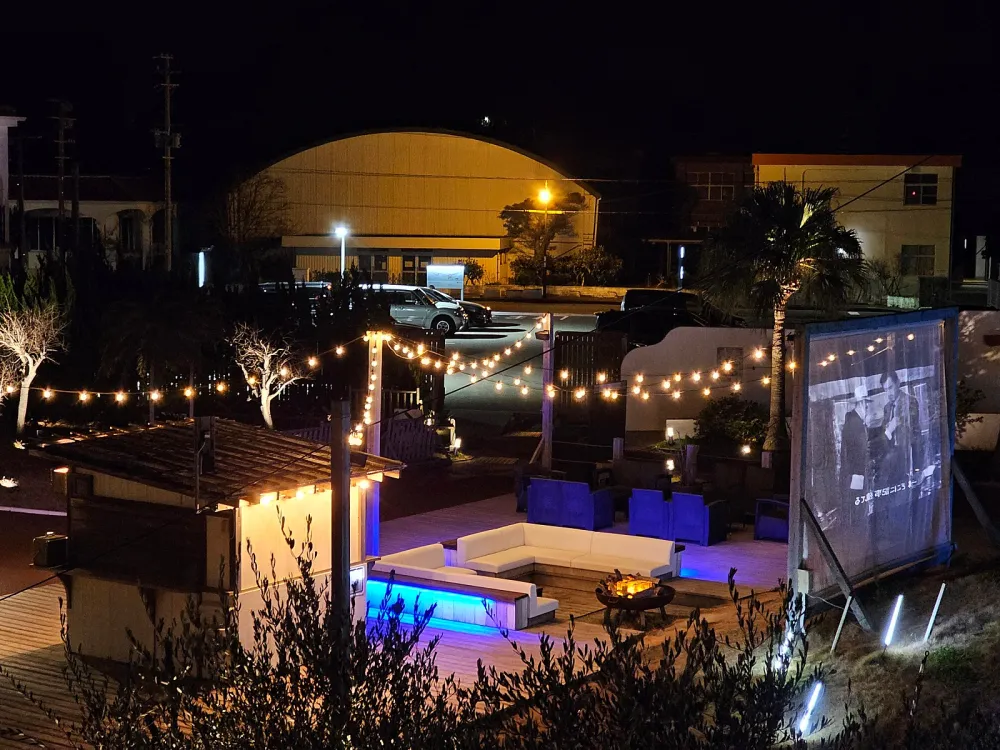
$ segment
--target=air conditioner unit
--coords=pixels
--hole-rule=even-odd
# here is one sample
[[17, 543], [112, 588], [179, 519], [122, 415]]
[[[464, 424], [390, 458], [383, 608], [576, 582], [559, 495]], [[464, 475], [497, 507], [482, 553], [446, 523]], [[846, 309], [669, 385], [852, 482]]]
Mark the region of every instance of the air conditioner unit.
[[67, 535], [48, 532], [44, 536], [34, 537], [32, 548], [32, 559], [34, 567], [45, 568], [57, 568], [66, 565], [68, 554], [68, 539]]

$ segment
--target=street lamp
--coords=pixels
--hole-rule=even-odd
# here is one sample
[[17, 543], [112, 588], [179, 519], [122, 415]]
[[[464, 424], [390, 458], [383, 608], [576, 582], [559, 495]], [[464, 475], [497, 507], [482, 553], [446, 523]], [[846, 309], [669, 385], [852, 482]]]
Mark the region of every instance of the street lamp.
[[349, 232], [347, 226], [340, 225], [335, 228], [334, 233], [340, 240], [340, 269], [342, 277], [346, 274], [346, 238]]
[[552, 194], [548, 187], [546, 182], [544, 187], [538, 192], [538, 201], [543, 207], [543, 229], [542, 233], [543, 251], [543, 262], [541, 278], [542, 292], [542, 298], [546, 298], [547, 288], [547, 276], [548, 244], [547, 240], [548, 210], [552, 197]]

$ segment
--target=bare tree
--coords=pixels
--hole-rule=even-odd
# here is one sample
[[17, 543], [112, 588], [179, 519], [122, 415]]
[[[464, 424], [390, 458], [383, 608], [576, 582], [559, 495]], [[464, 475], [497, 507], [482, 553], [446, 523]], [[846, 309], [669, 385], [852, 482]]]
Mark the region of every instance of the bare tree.
[[252, 394], [259, 399], [261, 413], [268, 428], [273, 429], [274, 425], [271, 410], [271, 402], [293, 383], [306, 377], [294, 364], [292, 348], [288, 341], [267, 335], [257, 327], [246, 324], [239, 324], [229, 341], [234, 350], [236, 361], [242, 372]]
[[52, 353], [62, 347], [62, 335], [65, 323], [59, 307], [52, 303], [29, 305], [19, 309], [10, 309], [0, 314], [0, 350], [10, 357], [16, 377], [20, 382], [20, 389], [17, 419], [17, 435], [22, 434], [25, 426], [29, 392], [40, 366], [51, 357]]
[[275, 240], [281, 236], [293, 233], [290, 211], [291, 206], [287, 198], [285, 181], [262, 171], [235, 186], [218, 201], [212, 219], [213, 229], [221, 241], [225, 252], [233, 254], [230, 261], [244, 281], [254, 280], [259, 273], [262, 263], [275, 254]]

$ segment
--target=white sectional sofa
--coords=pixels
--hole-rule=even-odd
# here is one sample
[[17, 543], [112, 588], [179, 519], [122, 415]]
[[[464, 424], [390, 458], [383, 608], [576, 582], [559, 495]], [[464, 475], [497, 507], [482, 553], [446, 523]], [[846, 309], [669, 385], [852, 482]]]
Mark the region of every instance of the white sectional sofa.
[[596, 580], [599, 576], [590, 574], [611, 573], [615, 570], [660, 579], [678, 576], [681, 568], [680, 551], [674, 541], [526, 523], [519, 523], [459, 538], [457, 542], [457, 562], [462, 568], [475, 570], [484, 575], [503, 577], [515, 576], [533, 572], [539, 566], [577, 571], [575, 577], [586, 576]]
[[[373, 564], [369, 585], [393, 574], [395, 579], [392, 597], [403, 597], [406, 612], [412, 613], [419, 595], [419, 608], [435, 605], [434, 618], [517, 630], [552, 619], [558, 607], [558, 600], [538, 596], [536, 584], [530, 582], [477, 575], [474, 569], [445, 565], [445, 548], [440, 544], [432, 544], [383, 557]], [[489, 617], [482, 602], [488, 600], [493, 616]], [[437, 592], [456, 594], [461, 596], [437, 596]]]

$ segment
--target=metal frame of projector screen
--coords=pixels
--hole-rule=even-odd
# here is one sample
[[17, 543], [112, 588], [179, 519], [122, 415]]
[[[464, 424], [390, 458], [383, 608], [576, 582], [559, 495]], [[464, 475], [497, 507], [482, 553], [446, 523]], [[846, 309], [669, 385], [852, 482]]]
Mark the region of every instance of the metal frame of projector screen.
[[[939, 562], [948, 558], [953, 550], [953, 541], [914, 555], [912, 559], [897, 560], [885, 569], [872, 569], [849, 581], [843, 574], [835, 554], [822, 535], [818, 542], [826, 546], [827, 557], [832, 556], [834, 564], [829, 566], [837, 585], [821, 591], [803, 591], [806, 581], [801, 580], [803, 545], [807, 520], [803, 511], [802, 479], [805, 474], [805, 442], [808, 426], [807, 411], [809, 380], [809, 350], [812, 336], [855, 333], [929, 322], [943, 323], [944, 375], [948, 398], [948, 456], [941, 459], [950, 461], [954, 451], [956, 403], [956, 379], [958, 344], [957, 308], [947, 308], [805, 325], [794, 346], [794, 361], [803, 364], [792, 384], [793, 397], [790, 494], [788, 564], [788, 579], [796, 592], [826, 598], [841, 593], [846, 596], [851, 595], [855, 587], [908, 567], [919, 562]], [[953, 514], [953, 476], [949, 472], [949, 514]], [[824, 555], [818, 554], [810, 558], [812, 566]], [[861, 613], [856, 611], [859, 620], [864, 621]]]

